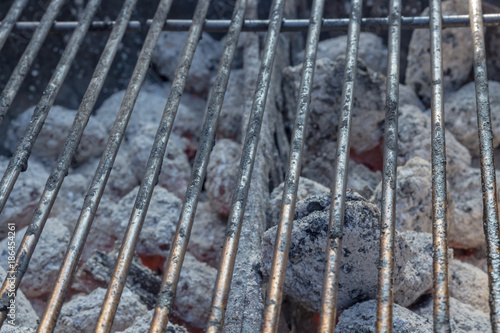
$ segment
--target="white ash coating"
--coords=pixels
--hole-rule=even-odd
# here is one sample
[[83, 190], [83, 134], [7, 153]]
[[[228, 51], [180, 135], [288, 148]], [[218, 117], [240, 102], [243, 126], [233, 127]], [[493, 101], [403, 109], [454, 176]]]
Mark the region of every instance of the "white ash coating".
[[217, 273], [216, 269], [196, 260], [190, 253], [186, 253], [181, 271], [174, 304], [174, 313], [180, 318], [186, 322], [196, 327], [202, 328], [206, 323], [209, 313], [215, 280]]
[[[90, 294], [79, 296], [64, 304], [61, 311], [55, 330], [56, 333], [71, 333], [75, 332], [88, 333], [93, 332], [97, 321], [106, 292], [106, 289], [98, 288]], [[139, 297], [133, 293], [126, 287], [125, 287], [121, 296], [119, 304], [115, 315], [111, 332], [116, 332], [124, 330], [133, 324], [136, 318], [141, 316], [147, 313], [147, 309], [145, 305], [141, 303]]]
[[470, 264], [456, 260], [452, 260], [449, 265], [449, 288], [450, 296], [463, 303], [470, 305], [476, 309], [486, 313], [490, 313], [489, 301], [488, 275], [480, 269]]
[[[172, 133], [170, 136], [163, 159], [162, 166], [158, 179], [158, 184], [181, 198], [185, 195], [191, 172], [191, 168], [181, 140], [177, 135]], [[137, 178], [142, 181], [144, 175], [153, 145], [157, 129], [157, 125], [153, 123], [147, 123], [141, 128], [131, 137], [126, 145], [129, 152], [129, 165]]]
[[[343, 239], [342, 259], [340, 270], [339, 292], [337, 305], [339, 309], [346, 308], [358, 302], [376, 297], [377, 289], [377, 282], [376, 275], [378, 264], [380, 233], [380, 213], [377, 207], [350, 189], [347, 193]], [[318, 196], [313, 196], [299, 202], [295, 213], [284, 290], [286, 294], [312, 311], [319, 311], [325, 261], [326, 238], [329, 216], [330, 194]], [[395, 261], [395, 289], [399, 290], [404, 267], [409, 260], [411, 254], [409, 246], [402, 236], [398, 232], [395, 242], [396, 246]], [[277, 225], [265, 232], [263, 239], [263, 273], [269, 275], [277, 229]]]
[[[396, 228], [401, 231], [408, 230], [430, 233], [432, 232], [432, 191], [431, 164], [427, 161], [417, 156], [410, 159], [404, 166], [400, 166], [397, 170], [396, 209], [395, 219], [396, 223]], [[449, 225], [453, 223], [454, 209], [454, 204], [448, 191], [448, 201], [447, 220]], [[376, 189], [372, 201], [380, 206], [382, 199], [382, 183], [380, 183]]]
[[[137, 318], [132, 325], [123, 331], [120, 331], [120, 333], [135, 333], [148, 332], [150, 328], [154, 314], [154, 310], [150, 310], [145, 314]], [[165, 333], [188, 333], [187, 329], [179, 325], [173, 324], [169, 322], [166, 329]]]
[[[40, 237], [35, 251], [32, 256], [27, 270], [19, 287], [28, 298], [35, 298], [49, 295], [52, 291], [56, 278], [70, 239], [70, 232], [58, 218], [49, 218]], [[8, 245], [9, 239], [7, 238], [0, 242], [0, 258], [1, 262], [7, 263], [8, 257]], [[15, 240], [16, 246], [16, 250], [20, 246], [22, 239], [28, 228], [16, 229], [16, 236]]]
[[[179, 217], [182, 204], [181, 200], [164, 188], [157, 186], [154, 190], [138, 242], [136, 252], [141, 255], [159, 255], [163, 257], [167, 257], [171, 246], [171, 241], [175, 233]], [[131, 214], [134, 207], [139, 188], [137, 187], [124, 197], [114, 206], [114, 210], [110, 216], [104, 216], [96, 219], [96, 227], [119, 240], [123, 238], [130, 219]]]
[[[125, 133], [125, 137], [133, 137], [145, 124], [154, 123], [157, 128], [163, 114], [169, 93], [169, 87], [160, 88], [158, 87], [143, 87], [138, 96]], [[200, 105], [200, 98], [189, 94], [184, 94], [178, 108], [172, 131], [181, 136], [198, 137], [201, 129], [204, 115], [204, 110]], [[124, 90], [114, 94], [104, 101], [102, 105], [97, 109], [95, 117], [102, 123], [109, 134], [116, 119], [126, 91]]]
[[[283, 196], [284, 183], [282, 183], [272, 191], [269, 198], [269, 203], [267, 211], [267, 224], [268, 228], [275, 226], [279, 223], [280, 209]], [[316, 182], [305, 177], [300, 177], [299, 179], [297, 193], [297, 202], [305, 199], [311, 196], [320, 195], [324, 194], [329, 193], [329, 189], [326, 187]]]
[[[15, 223], [18, 230], [29, 224], [32, 218], [34, 209], [38, 203], [45, 186], [45, 183], [48, 178], [49, 174], [45, 167], [35, 159], [31, 158], [28, 162], [28, 167], [27, 171], [20, 173], [17, 181], [0, 215], [0, 239], [6, 238], [8, 230], [7, 227], [8, 223]], [[0, 172], [2, 176], [7, 169], [9, 163], [9, 159], [0, 155]]]
[[[455, 92], [447, 95], [444, 107], [446, 123], [446, 128], [453, 133], [458, 141], [468, 148], [471, 155], [475, 157], [479, 157], [479, 146], [477, 124], [476, 97], [475, 90], [475, 82], [470, 82]], [[489, 98], [491, 109], [491, 123], [493, 135], [493, 148], [500, 146], [500, 115], [496, 111], [500, 106], [500, 83], [493, 81], [489, 81]]]
[[455, 203], [455, 208], [454, 221], [450, 226], [448, 238], [451, 246], [459, 248], [476, 248], [485, 244], [485, 238], [482, 218], [483, 214], [481, 179], [481, 173], [479, 169], [469, 167], [456, 174], [454, 178], [449, 180], [449, 186], [452, 197]]
[[[383, 43], [382, 38], [370, 32], [360, 32], [359, 36], [358, 57], [362, 59], [372, 70], [385, 74], [387, 70], [387, 48]], [[337, 57], [345, 54], [347, 45], [347, 36], [345, 35], [321, 41], [318, 44], [317, 59], [326, 58], [334, 61]], [[295, 63], [302, 63], [304, 60], [304, 51], [300, 51], [295, 56]]]
[[[443, 86], [445, 91], [454, 91], [467, 81], [473, 66], [473, 43], [470, 28], [444, 28], [442, 31], [442, 46]], [[431, 91], [431, 72], [430, 35], [429, 30], [423, 29], [417, 29], [413, 31], [409, 47], [408, 53], [406, 73], [406, 84], [412, 87], [427, 105], [430, 105]], [[443, 1], [441, 6], [443, 15], [469, 15], [467, 2], [458, 0], [450, 0], [448, 1]], [[427, 8], [422, 12], [422, 16], [429, 16], [429, 9]]]
[[[60, 106], [53, 106], [50, 111], [39, 134], [32, 150], [32, 156], [45, 160], [51, 164], [55, 161], [62, 151], [68, 134], [77, 113], [77, 111], [64, 108]], [[73, 164], [80, 164], [92, 157], [98, 156], [103, 152], [106, 142], [107, 134], [105, 129], [99, 121], [94, 116], [90, 116], [86, 127], [73, 159]], [[9, 127], [4, 145], [9, 151], [14, 152], [15, 148], [21, 139], [34, 111], [34, 107], [28, 109], [11, 121]]]
[[[340, 314], [338, 323], [335, 329], [335, 333], [357, 333], [361, 332], [366, 333], [375, 333], [376, 331], [375, 327], [377, 315], [377, 304], [376, 300], [371, 300], [360, 303], [354, 305]], [[399, 333], [427, 333], [432, 332], [433, 325], [431, 321], [407, 309], [396, 304], [393, 305], [393, 331]]]
[[241, 145], [234, 141], [227, 139], [221, 139], [216, 142], [212, 150], [208, 164], [205, 185], [205, 189], [210, 200], [217, 212], [224, 216], [229, 216], [232, 197], [237, 181], [239, 171], [241, 151]]
[[[433, 244], [432, 241], [432, 234], [412, 231], [406, 231], [401, 233], [409, 245], [411, 253], [403, 272], [401, 280], [397, 282], [394, 293], [394, 301], [401, 306], [408, 306], [414, 303], [420, 296], [432, 289], [433, 272], [432, 253]], [[449, 256], [451, 260], [452, 253], [450, 250]]]
[[[13, 319], [8, 317], [7, 317], [0, 331], [2, 333], [16, 333], [35, 332], [34, 328], [38, 325], [39, 319], [30, 302], [20, 288], [16, 293], [15, 304], [15, 326], [9, 325], [7, 321]], [[7, 261], [5, 260], [0, 268], [0, 280], [4, 281], [7, 276], [7, 274], [3, 267], [6, 267]]]
[[[399, 108], [398, 129], [398, 163], [403, 166], [411, 157], [418, 156], [431, 163], [431, 130], [432, 122], [430, 116], [424, 113], [419, 109], [413, 106], [407, 105]], [[469, 152], [454, 136], [448, 129], [445, 133], [446, 144], [447, 172], [447, 178], [449, 181], [461, 170], [471, 165], [471, 156]]]
[[[202, 33], [202, 37], [198, 43], [186, 82], [185, 90], [189, 92], [200, 94], [206, 94], [210, 88], [212, 76], [214, 75], [218, 65], [220, 56], [222, 53], [222, 45], [220, 41], [216, 41], [207, 33]], [[155, 50], [152, 57], [152, 63], [155, 65], [157, 72], [172, 81], [181, 56], [182, 51], [186, 41], [188, 32], [162, 32]]]
[[347, 189], [353, 189], [365, 198], [371, 198], [377, 186], [382, 180], [382, 176], [381, 171], [373, 171], [364, 165], [357, 163], [350, 159], [349, 163], [347, 183]]
[[224, 218], [215, 211], [212, 204], [209, 202], [200, 202], [198, 204], [188, 246], [188, 251], [197, 259], [215, 268], [219, 268], [219, 261], [226, 234], [226, 218]]
[[[465, 304], [450, 296], [450, 319], [451, 331], [455, 333], [487, 333], [491, 332], [491, 327], [489, 315], [467, 304]], [[433, 304], [431, 296], [426, 302], [424, 302], [414, 309], [412, 310], [419, 315], [426, 318], [430, 321], [432, 321], [433, 315]]]

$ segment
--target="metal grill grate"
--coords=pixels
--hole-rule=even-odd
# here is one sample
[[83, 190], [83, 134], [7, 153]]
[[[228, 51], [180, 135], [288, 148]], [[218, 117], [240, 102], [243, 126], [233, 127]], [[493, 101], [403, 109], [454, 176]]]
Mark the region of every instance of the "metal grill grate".
[[[390, 0], [390, 16], [383, 18], [361, 18], [362, 0], [352, 0], [350, 19], [322, 19], [325, 0], [313, 0], [310, 20], [284, 19], [285, 0], [273, 0], [269, 20], [244, 20], [248, 0], [237, 0], [231, 20], [205, 20], [210, 1], [199, 1], [192, 20], [166, 20], [173, 0], [161, 0], [154, 18], [143, 25], [130, 19], [138, 0], [125, 0], [115, 22], [94, 22], [93, 17], [101, 1], [89, 0], [79, 22], [54, 22], [64, 0], [52, 0], [40, 22], [16, 22], [28, 0], [16, 0], [0, 25], [0, 49], [12, 31], [35, 30], [31, 40], [0, 96], [0, 123], [4, 118], [46, 37], [52, 31], [73, 32], [69, 42], [0, 183], [0, 210], [4, 207], [20, 173], [25, 171], [33, 146], [83, 40], [89, 30], [112, 31], [81, 104], [63, 149], [50, 176], [16, 256], [15, 266], [11, 271], [16, 291], [19, 286], [65, 177], [124, 34], [128, 31], [149, 30], [120, 109], [84, 203], [55, 285], [37, 332], [52, 332], [69, 288], [131, 114], [151, 61], [152, 54], [162, 30], [190, 31], [187, 39], [158, 129], [147, 165], [96, 327], [96, 332], [110, 331], [152, 195], [161, 170], [161, 165], [196, 47], [203, 31], [227, 32], [223, 54], [210, 98], [202, 135], [166, 267], [150, 332], [164, 332], [170, 316], [182, 265], [215, 136], [216, 127], [241, 31], [267, 31], [240, 164], [240, 173], [234, 191], [222, 255], [206, 331], [221, 333], [250, 184], [280, 32], [308, 31], [305, 55], [280, 217], [265, 308], [262, 332], [277, 332], [293, 220], [308, 111], [320, 32], [332, 30], [348, 30], [345, 74], [343, 80], [342, 106], [330, 218], [320, 321], [320, 332], [333, 332], [336, 320], [336, 309], [346, 190], [353, 98], [356, 82], [355, 70], [360, 30], [376, 27], [388, 30], [388, 59], [380, 258], [376, 332], [392, 332], [392, 324], [395, 217], [395, 198], [401, 29], [430, 28], [431, 40], [432, 98], [432, 176], [434, 264], [434, 332], [450, 332], [448, 282], [446, 168], [443, 111], [443, 77], [441, 47], [441, 31], [443, 27], [461, 27], [470, 25], [474, 40], [474, 77], [476, 86], [484, 212], [484, 226], [487, 243], [492, 332], [500, 332], [500, 244], [490, 108], [488, 98], [483, 27], [500, 25], [500, 14], [482, 15], [480, 0], [469, 0], [470, 16], [442, 16], [440, 0], [430, 0], [430, 17], [401, 17], [401, 0]], [[10, 281], [6, 279], [0, 291], [0, 323], [5, 322], [9, 300]]]

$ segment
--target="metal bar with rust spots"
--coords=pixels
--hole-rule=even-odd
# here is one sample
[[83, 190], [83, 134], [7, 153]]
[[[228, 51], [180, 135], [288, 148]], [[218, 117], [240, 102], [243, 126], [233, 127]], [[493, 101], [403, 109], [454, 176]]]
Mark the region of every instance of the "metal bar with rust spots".
[[485, 49], [481, 2], [477, 0], [469, 0], [469, 12], [472, 24], [471, 28], [474, 44], [474, 72], [479, 143], [481, 166], [481, 176], [483, 200], [483, 223], [486, 240], [490, 298], [489, 298], [491, 323], [493, 333], [500, 333], [500, 246], [499, 223], [496, 178], [493, 150], [493, 136], [491, 124], [491, 112], [489, 99], [488, 82], [486, 64], [486, 53]]
[[342, 241], [346, 193], [347, 173], [349, 158], [351, 127], [357, 70], [357, 60], [362, 8], [362, 0], [355, 0], [351, 4], [350, 22], [348, 32], [344, 75], [343, 80], [342, 98], [338, 132], [338, 145], [336, 154], [335, 173], [332, 191], [332, 199], [330, 209], [330, 217], [327, 236], [325, 268], [321, 304], [321, 310], [318, 333], [333, 333], [335, 327], [336, 319], [338, 288], [342, 250]]
[[396, 207], [397, 167], [398, 141], [399, 84], [400, 70], [401, 12], [401, 0], [391, 0], [389, 17], [390, 23], [388, 42], [388, 64], [386, 86], [385, 125], [382, 190], [380, 236], [380, 256], [378, 276], [377, 312], [376, 333], [391, 333], [393, 326], [393, 303], [395, 235], [396, 231], [395, 225]]
[[[66, 0], [53, 0], [49, 5], [29, 43], [14, 70], [4, 88], [0, 96], [0, 124], [2, 122], [30, 68], [43, 43], [45, 40], [53, 23], [58, 14], [61, 7]], [[0, 210], [3, 209], [7, 194], [3, 188], [0, 192]], [[12, 187], [8, 191], [9, 194]]]
[[441, 49], [442, 45], [441, 0], [430, 0], [430, 33], [431, 55], [431, 71], [432, 93], [431, 102], [432, 140], [432, 204], [433, 256], [433, 308], [434, 332], [447, 333], [451, 331], [449, 314], [448, 263], [447, 218], [446, 160], [444, 111], [442, 55]]
[[5, 43], [10, 33], [15, 26], [18, 19], [24, 8], [26, 7], [28, 0], [16, 0], [12, 5], [9, 10], [7, 14], [0, 23], [0, 51]]
[[291, 236], [300, 171], [306, 124], [310, 101], [315, 67], [317, 50], [321, 28], [324, 5], [325, 0], [314, 0], [311, 11], [305, 54], [299, 91], [299, 100], [297, 104], [295, 123], [292, 135], [290, 151], [290, 155], [283, 193], [280, 216], [273, 256], [267, 296], [264, 311], [263, 333], [271, 333], [277, 331], [282, 300], [282, 295]]
[[260, 134], [273, 65], [279, 38], [280, 28], [283, 17], [285, 0], [274, 0], [271, 6], [270, 21], [269, 29], [266, 38], [254, 97], [250, 117], [243, 147], [243, 152], [240, 162], [240, 169], [236, 188], [233, 194], [227, 229], [222, 253], [220, 266], [216, 280], [210, 313], [207, 324], [206, 332], [211, 333], [222, 332], [226, 307], [228, 299], [241, 230], [255, 160]]
[[[172, 0], [162, 0], [159, 4], [154, 17], [154, 21], [149, 30], [140, 53], [125, 95], [119, 110], [104, 151], [101, 157], [99, 164], [84, 202], [78, 223], [84, 224], [89, 223], [89, 227], [99, 204], [110, 173], [136, 101], [150, 65], [153, 52], [159, 39], [164, 22], [172, 4]], [[95, 332], [109, 332], [111, 328], [118, 304], [120, 295], [113, 297], [114, 292], [112, 283], [109, 285], [104, 303], [97, 321]]]
[[[86, 34], [91, 21], [100, 4], [101, 0], [90, 0], [83, 13], [78, 27], [72, 36], [39, 102], [34, 111], [32, 118], [21, 139], [0, 183], [1, 207], [2, 209], [21, 171], [26, 170], [30, 154], [39, 133], [60, 89]], [[9, 291], [13, 289], [17, 290], [26, 271], [37, 241], [39, 238], [55, 197], [54, 197], [51, 204], [47, 204], [48, 209], [40, 210], [35, 210], [32, 221], [25, 234], [17, 252], [14, 268], [10, 269], [0, 291], [0, 327], [6, 318], [9, 301]], [[47, 198], [43, 196], [40, 200], [45, 206]], [[47, 187], [53, 186], [50, 178], [47, 182]]]
[[232, 66], [234, 59], [247, 5], [247, 0], [238, 0], [235, 5], [230, 27], [228, 32], [213, 89], [209, 97], [208, 106], [199, 146], [194, 161], [192, 172], [174, 237], [171, 250], [165, 268], [162, 284], [154, 314], [150, 332], [159, 333], [164, 331], [168, 323], [168, 318], [172, 311], [173, 301], [175, 297], [177, 285], [179, 278], [192, 227], [199, 198], [202, 188], [211, 151], [214, 144], [216, 128], [223, 102]]
[[[57, 161], [56, 166], [49, 177], [51, 181], [47, 183], [38, 206], [36, 210], [50, 212], [65, 177], [71, 165], [72, 160], [99, 95], [101, 91], [128, 25], [131, 16], [138, 0], [126, 0], [119, 14], [114, 28], [109, 37], [80, 106], [61, 153]], [[74, 276], [81, 253], [92, 223], [83, 223], [79, 220], [69, 244], [55, 284], [37, 331], [45, 333], [53, 331], [62, 306]], [[38, 228], [42, 228], [46, 220], [40, 221], [41, 216], [47, 216], [47, 214], [36, 215], [31, 223]], [[37, 239], [30, 244], [36, 245]]]

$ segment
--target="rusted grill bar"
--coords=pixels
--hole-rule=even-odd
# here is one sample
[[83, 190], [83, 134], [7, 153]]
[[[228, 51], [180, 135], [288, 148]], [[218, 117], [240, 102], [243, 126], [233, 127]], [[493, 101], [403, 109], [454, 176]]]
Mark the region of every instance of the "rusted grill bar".
[[312, 6], [304, 60], [302, 69], [302, 73], [294, 127], [290, 147], [290, 155], [283, 193], [279, 222], [273, 256], [269, 284], [264, 313], [263, 333], [277, 332], [278, 323], [282, 300], [282, 295], [291, 236], [298, 184], [301, 167], [302, 152], [304, 144], [304, 136], [309, 106], [311, 97], [312, 83], [316, 61], [316, 57], [324, 5], [324, 0], [314, 0]]
[[441, 13], [441, 0], [430, 0], [430, 10], [431, 24], [430, 29], [431, 39], [431, 69], [432, 91], [431, 106], [432, 128], [432, 196], [433, 238], [433, 287], [434, 305], [433, 309], [434, 327], [434, 332], [450, 332], [448, 277], [448, 253], [447, 230], [446, 160], [444, 112], [443, 85], [442, 54], [441, 49], [442, 42]]
[[[31, 120], [16, 150], [0, 183], [1, 198], [0, 211], [3, 207], [20, 173], [26, 170], [29, 156], [38, 135], [59, 91], [87, 31], [91, 21], [100, 3], [100, 0], [93, 0], [88, 3], [78, 27], [72, 36], [39, 103], [35, 109]], [[33, 216], [33, 220], [28, 229], [18, 250], [14, 268], [9, 270], [10, 274], [4, 282], [0, 291], [0, 326], [6, 318], [9, 301], [9, 289], [12, 289], [12, 282], [9, 278], [14, 278], [14, 285], [16, 291], [21, 281], [40, 235], [55, 198], [50, 199], [42, 196], [40, 200], [42, 209], [36, 211]], [[48, 178], [47, 184], [49, 188], [53, 186], [52, 179]]]
[[[4, 206], [20, 172], [24, 171], [33, 145], [87, 31], [106, 31], [113, 30], [83, 99], [67, 140], [47, 183], [16, 257], [15, 272], [15, 289], [19, 287], [53, 204], [69, 168], [84, 129], [99, 95], [124, 33], [150, 27], [118, 115], [85, 201], [54, 288], [37, 332], [52, 332], [69, 288], [133, 108], [145, 78], [160, 32], [165, 30], [182, 31], [190, 30], [156, 136], [96, 328], [96, 332], [108, 332], [111, 327], [141, 230], [157, 180], [191, 62], [202, 31], [229, 32], [214, 87], [208, 103], [208, 113], [169, 257], [150, 332], [163, 332], [168, 322], [207, 166], [239, 36], [241, 31], [268, 31], [240, 164], [240, 172], [233, 196], [222, 257], [207, 327], [207, 332], [221, 332], [239, 238], [260, 132], [276, 49], [280, 32], [308, 30], [308, 36], [289, 160], [267, 297], [262, 332], [277, 332], [295, 206], [303, 145], [320, 31], [348, 30], [348, 42], [342, 101], [342, 108], [328, 238], [327, 255], [319, 332], [333, 332], [336, 320], [336, 297], [342, 245], [341, 241], [349, 154], [350, 125], [355, 85], [357, 46], [360, 31], [376, 28], [389, 30], [389, 47], [386, 107], [379, 281], [376, 330], [380, 332], [392, 332], [397, 142], [398, 125], [400, 36], [402, 29], [430, 28], [431, 40], [432, 98], [433, 261], [434, 332], [449, 332], [448, 266], [445, 132], [444, 128], [441, 41], [441, 28], [470, 26], [474, 37], [475, 74], [484, 208], [484, 226], [488, 251], [491, 318], [493, 332], [499, 332], [500, 290], [500, 239], [490, 111], [486, 70], [483, 26], [500, 25], [500, 14], [482, 15], [480, 0], [469, 0], [470, 17], [465, 15], [441, 16], [440, 0], [430, 0], [430, 17], [401, 17], [401, 0], [391, 0], [389, 18], [361, 18], [361, 0], [352, 1], [351, 19], [322, 19], [324, 0], [314, 0], [310, 20], [283, 20], [284, 0], [273, 0], [270, 20], [243, 20], [247, 0], [238, 0], [231, 20], [205, 20], [209, 1], [199, 0], [193, 20], [165, 20], [173, 0], [161, 0], [153, 20], [142, 27], [138, 21], [129, 21], [137, 0], [126, 0], [116, 22], [91, 21], [100, 0], [90, 0], [80, 22], [53, 22], [63, 2], [53, 0], [41, 22], [15, 22], [28, 1], [17, 0], [0, 26], [0, 50], [11, 31], [36, 30], [34, 35], [0, 98], [0, 123], [7, 111], [48, 32], [75, 31], [19, 145], [0, 184], [0, 211]], [[1, 306], [1, 321], [5, 320], [8, 282], [5, 281], [0, 292]]]
[[496, 176], [493, 153], [493, 147], [490, 106], [486, 65], [486, 56], [484, 38], [484, 33], [482, 25], [482, 11], [481, 2], [477, 0], [469, 0], [469, 10], [471, 22], [471, 28], [474, 44], [474, 72], [478, 129], [480, 155], [481, 159], [481, 175], [483, 202], [483, 223], [486, 239], [490, 297], [489, 299], [492, 330], [495, 333], [500, 332], [500, 239], [497, 190], [496, 185]]
[[9, 11], [6, 16], [0, 24], [0, 51], [5, 43], [11, 31], [15, 25], [18, 18], [25, 7], [26, 7], [28, 0], [17, 0], [11, 7]]
[[[40, 22], [40, 24], [33, 35], [11, 76], [0, 96], [0, 122], [1, 124], [7, 112], [31, 66], [49, 32], [50, 28], [58, 14], [61, 7], [66, 0], [52, 0]], [[5, 203], [4, 194], [3, 189], [0, 195], [0, 210], [2, 209]]]
[[[137, 0], [127, 0], [119, 14], [116, 24], [103, 51], [91, 81], [83, 98], [62, 152], [57, 160], [57, 167], [48, 178], [57, 184], [45, 187], [42, 198], [48, 198], [48, 202], [53, 203], [68, 171], [84, 130], [104, 83], [126, 29]], [[52, 293], [38, 328], [38, 332], [52, 332], [71, 283], [72, 278], [75, 272], [91, 223], [78, 223], [72, 237]], [[38, 209], [43, 209], [42, 205], [46, 201], [41, 199]]]
[[267, 34], [254, 97], [246, 135], [243, 147], [243, 154], [240, 161], [240, 169], [236, 187], [233, 196], [224, 245], [222, 251], [222, 258], [215, 285], [210, 314], [208, 319], [206, 332], [211, 333], [221, 332], [223, 326], [225, 313], [229, 292], [243, 220], [255, 160], [263, 118], [263, 114], [270, 82], [273, 65], [279, 38], [279, 31], [283, 16], [285, 0], [274, 0], [271, 9], [269, 30]]
[[336, 321], [337, 300], [342, 248], [342, 242], [347, 180], [347, 172], [349, 160], [352, 113], [357, 72], [357, 61], [360, 27], [362, 12], [362, 0], [352, 1], [349, 27], [347, 41], [346, 55], [342, 93], [341, 110], [339, 122], [334, 181], [332, 187], [332, 198], [330, 208], [330, 216], [327, 236], [326, 259], [321, 304], [321, 311], [319, 332], [326, 333], [333, 333]]
[[390, 13], [391, 27], [389, 31], [388, 46], [388, 63], [386, 89], [387, 93], [385, 109], [385, 123], [383, 169], [380, 234], [380, 252], [377, 302], [377, 318], [376, 329], [377, 333], [385, 332], [392, 333], [393, 321], [393, 296], [394, 274], [394, 254], [396, 226], [396, 199], [398, 140], [399, 85], [400, 65], [401, 11], [401, 0], [391, 0], [390, 5]]
[[162, 286], [159, 294], [150, 332], [163, 332], [168, 324], [168, 318], [171, 313], [181, 269], [188, 243], [200, 194], [205, 177], [208, 161], [215, 138], [215, 132], [229, 78], [230, 73], [235, 54], [247, 4], [247, 0], [238, 0], [233, 11], [232, 22], [227, 35], [222, 56], [213, 88], [209, 98], [208, 105], [199, 146], [194, 160], [192, 172], [178, 222], [176, 233], [174, 237], [163, 277]]

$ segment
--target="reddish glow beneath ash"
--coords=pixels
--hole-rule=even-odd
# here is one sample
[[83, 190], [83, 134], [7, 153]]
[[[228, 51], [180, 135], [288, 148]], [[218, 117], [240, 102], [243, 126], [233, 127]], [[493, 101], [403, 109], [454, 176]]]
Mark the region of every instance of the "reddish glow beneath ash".
[[350, 151], [350, 156], [356, 163], [361, 164], [367, 167], [373, 171], [383, 171], [383, 139], [376, 147], [368, 151], [361, 153], [356, 153], [356, 151], [351, 148]]
[[162, 274], [164, 269], [164, 265], [166, 260], [166, 258], [159, 255], [148, 255], [138, 254], [142, 264], [157, 273]]

